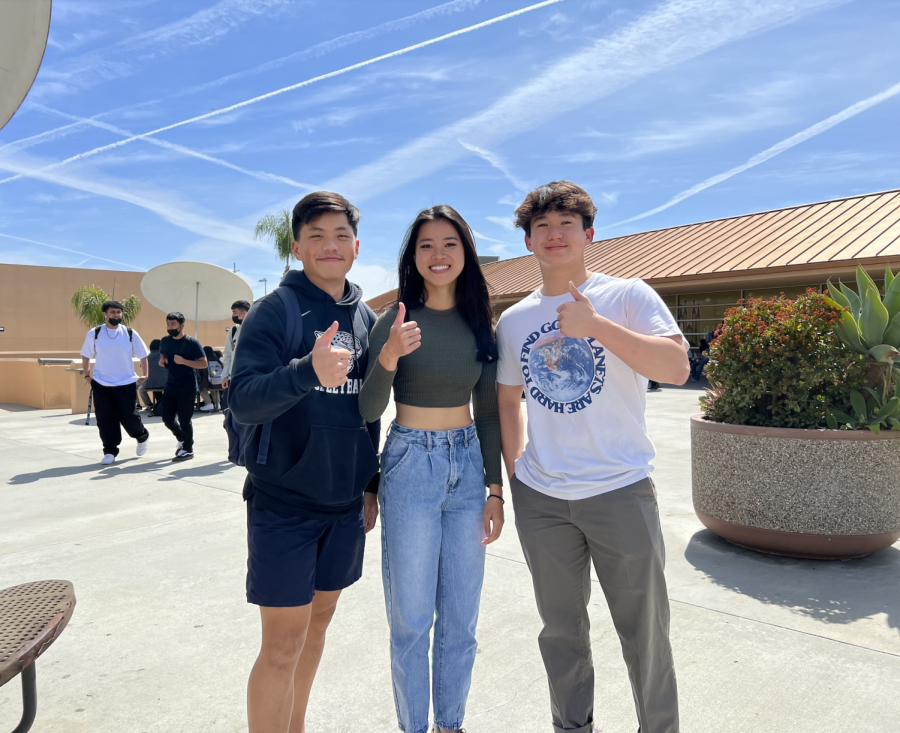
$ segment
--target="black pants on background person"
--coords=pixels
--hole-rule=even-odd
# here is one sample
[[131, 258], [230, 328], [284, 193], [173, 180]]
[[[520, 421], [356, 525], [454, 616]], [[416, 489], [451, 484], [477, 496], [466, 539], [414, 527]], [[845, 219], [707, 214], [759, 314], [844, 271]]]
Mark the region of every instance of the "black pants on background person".
[[182, 449], [189, 453], [193, 453], [193, 435], [192, 420], [196, 395], [188, 392], [181, 393], [165, 390], [161, 398], [163, 422], [166, 426], [175, 436], [177, 441], [183, 443]]
[[122, 437], [121, 427], [124, 427], [128, 435], [140, 442], [146, 441], [150, 434], [143, 424], [137, 410], [137, 387], [135, 383], [118, 386], [104, 386], [92, 379], [93, 402], [97, 423], [105, 454], [118, 455]]

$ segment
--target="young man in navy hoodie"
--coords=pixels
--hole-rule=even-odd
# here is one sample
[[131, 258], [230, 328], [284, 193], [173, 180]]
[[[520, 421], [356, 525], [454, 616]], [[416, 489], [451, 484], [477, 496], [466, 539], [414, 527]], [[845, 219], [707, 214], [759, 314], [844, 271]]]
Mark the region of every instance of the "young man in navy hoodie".
[[[258, 426], [244, 456], [249, 473], [243, 490], [248, 512], [248, 601], [260, 606], [263, 642], [248, 683], [249, 733], [302, 733], [309, 694], [323, 650], [325, 634], [342, 590], [361, 577], [365, 533], [373, 528], [377, 515], [377, 457], [380, 423], [365, 424], [358, 411], [358, 393], [367, 369], [369, 331], [376, 320], [373, 311], [361, 301], [361, 289], [345, 278], [359, 252], [358, 227], [360, 212], [339, 194], [318, 191], [303, 198], [292, 211], [293, 253], [303, 264], [303, 271], [290, 270], [281, 282], [282, 294], [298, 300], [299, 311], [275, 292], [254, 305], [242, 324], [240, 358], [236, 360], [229, 389], [230, 407], [237, 422]], [[301, 320], [302, 338], [297, 353], [287, 354], [286, 325], [293, 318], [288, 307]]]

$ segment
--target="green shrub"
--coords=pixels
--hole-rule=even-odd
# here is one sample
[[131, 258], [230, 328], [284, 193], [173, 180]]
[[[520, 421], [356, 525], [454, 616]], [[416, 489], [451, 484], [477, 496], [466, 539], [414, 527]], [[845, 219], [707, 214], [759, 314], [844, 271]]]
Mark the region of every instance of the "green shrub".
[[844, 345], [832, 330], [841, 317], [841, 308], [825, 295], [811, 289], [794, 301], [781, 296], [767, 300], [751, 299], [727, 311], [718, 336], [710, 346], [710, 361], [706, 368], [712, 388], [700, 401], [707, 419], [723, 423], [794, 428], [826, 428], [826, 408], [841, 408], [850, 402], [850, 393], [864, 383], [869, 359]]

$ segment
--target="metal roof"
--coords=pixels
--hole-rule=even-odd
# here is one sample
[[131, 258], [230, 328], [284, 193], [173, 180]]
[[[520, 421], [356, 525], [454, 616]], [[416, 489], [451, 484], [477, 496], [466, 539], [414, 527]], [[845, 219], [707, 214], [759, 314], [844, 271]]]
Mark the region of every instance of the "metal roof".
[[[783, 278], [788, 273], [818, 271], [821, 279], [854, 269], [857, 263], [881, 268], [889, 260], [900, 261], [900, 189], [867, 194], [649, 231], [593, 242], [586, 251], [587, 269], [617, 277], [640, 278], [655, 286], [690, 281], [759, 278], [762, 274]], [[541, 287], [539, 264], [533, 254], [483, 265], [491, 296], [496, 300], [519, 297]], [[372, 299], [367, 302], [377, 311], [397, 298], [395, 290]]]
[[[594, 242], [586, 251], [586, 263], [589, 270], [626, 278], [639, 277], [653, 285], [685, 278], [719, 276], [737, 276], [777, 269], [823, 269], [831, 265], [846, 265], [886, 258], [900, 258], [900, 194], [899, 190], [868, 194], [644, 232]], [[538, 263], [533, 254], [483, 266], [492, 297], [499, 298], [530, 292], [541, 285], [541, 277]]]

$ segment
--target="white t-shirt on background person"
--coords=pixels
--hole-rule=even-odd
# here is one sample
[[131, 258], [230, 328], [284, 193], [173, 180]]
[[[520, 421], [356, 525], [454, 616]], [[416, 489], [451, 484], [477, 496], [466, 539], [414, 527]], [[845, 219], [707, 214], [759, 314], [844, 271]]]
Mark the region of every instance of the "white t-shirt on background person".
[[120, 324], [115, 330], [103, 325], [95, 338], [95, 329], [88, 330], [80, 356], [87, 358], [97, 358], [92, 371], [92, 378], [103, 386], [113, 387], [135, 383], [138, 378], [132, 356], [142, 359], [148, 356], [148, 349], [136, 331], [132, 330], [132, 338], [130, 342], [126, 326]]
[[[545, 495], [568, 500], [583, 499], [627, 486], [648, 476], [656, 450], [647, 434], [644, 414], [648, 381], [593, 339], [576, 339], [564, 336], [559, 332], [557, 307], [573, 300], [571, 293], [547, 297], [536, 291], [501, 314], [497, 327], [499, 358], [497, 381], [503, 385], [524, 386], [528, 419], [526, 448], [514, 467], [517, 479]], [[579, 289], [590, 301], [598, 314], [641, 335], [667, 336], [682, 335], [673, 316], [656, 292], [640, 279], [621, 279], [594, 272]]]

